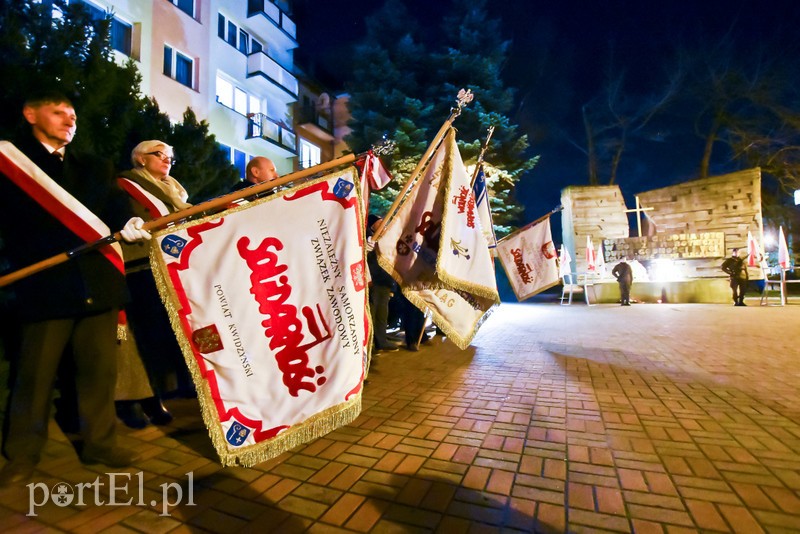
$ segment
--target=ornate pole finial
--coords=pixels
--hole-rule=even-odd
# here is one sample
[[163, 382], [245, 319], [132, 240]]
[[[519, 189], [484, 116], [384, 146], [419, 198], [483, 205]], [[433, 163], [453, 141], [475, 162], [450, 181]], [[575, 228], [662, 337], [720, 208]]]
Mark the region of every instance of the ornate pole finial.
[[462, 89], [457, 93], [456, 104], [457, 107], [451, 109], [456, 116], [459, 115], [463, 107], [473, 100], [474, 95], [470, 89]]
[[383, 156], [391, 154], [396, 150], [397, 144], [394, 140], [389, 139], [385, 134], [379, 143], [374, 144], [370, 147], [373, 153], [378, 156]]

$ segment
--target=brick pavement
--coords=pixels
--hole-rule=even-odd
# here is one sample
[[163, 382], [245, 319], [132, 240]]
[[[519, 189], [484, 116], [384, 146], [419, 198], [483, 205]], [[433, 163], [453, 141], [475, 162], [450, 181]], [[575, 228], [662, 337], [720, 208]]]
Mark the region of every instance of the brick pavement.
[[[194, 400], [169, 401], [177, 420], [170, 427], [123, 431], [125, 439], [141, 450], [142, 460], [129, 472], [128, 492], [116, 496], [133, 498], [130, 506], [95, 506], [90, 493], [84, 506], [47, 504], [28, 517], [30, 501], [26, 486], [0, 491], [0, 528], [10, 532], [390, 532], [800, 532], [800, 350], [797, 346], [800, 306], [746, 308], [698, 304], [614, 306], [502, 305], [486, 323], [469, 350], [460, 351], [440, 337], [417, 353], [401, 352], [380, 356], [364, 394], [362, 415], [352, 424], [251, 469], [219, 467]], [[100, 476], [107, 501], [108, 477], [102, 467], [82, 467], [67, 439], [54, 426], [36, 480], [45, 484], [91, 482]], [[161, 515], [162, 484], [181, 485], [184, 502]]]

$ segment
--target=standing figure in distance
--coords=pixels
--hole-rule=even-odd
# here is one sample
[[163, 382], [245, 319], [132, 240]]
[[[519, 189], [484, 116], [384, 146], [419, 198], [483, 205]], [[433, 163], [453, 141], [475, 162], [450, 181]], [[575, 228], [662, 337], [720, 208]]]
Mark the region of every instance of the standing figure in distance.
[[622, 260], [612, 269], [612, 274], [618, 281], [621, 298], [621, 306], [630, 306], [630, 291], [633, 279], [632, 267], [624, 260]]
[[744, 302], [746, 287], [749, 279], [746, 262], [744, 257], [740, 257], [739, 253], [739, 249], [733, 248], [731, 256], [724, 261], [720, 268], [730, 277], [730, 285], [732, 292], [733, 301], [735, 306], [747, 306]]

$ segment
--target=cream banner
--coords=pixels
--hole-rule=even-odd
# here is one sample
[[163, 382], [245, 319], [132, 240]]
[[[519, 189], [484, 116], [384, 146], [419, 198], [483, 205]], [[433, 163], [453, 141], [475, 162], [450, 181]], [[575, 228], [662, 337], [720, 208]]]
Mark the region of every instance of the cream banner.
[[[498, 256], [512, 288], [518, 300], [522, 301], [559, 283], [560, 277], [556, 250], [552, 241], [550, 217], [520, 229], [501, 240], [497, 246]], [[570, 272], [568, 264], [566, 273]]]
[[157, 234], [152, 263], [175, 330], [196, 383], [204, 419], [222, 464], [251, 466], [351, 422], [359, 413], [369, 330], [364, 272], [363, 226], [355, 169], [351, 168], [218, 214], [171, 228]]
[[456, 143], [454, 130], [450, 129], [431, 159], [425, 172], [387, 226], [377, 243], [379, 262], [397, 281], [406, 297], [417, 307], [432, 314], [433, 320], [459, 348], [464, 349], [469, 345], [486, 314], [499, 301], [492, 258], [477, 215], [475, 198]]

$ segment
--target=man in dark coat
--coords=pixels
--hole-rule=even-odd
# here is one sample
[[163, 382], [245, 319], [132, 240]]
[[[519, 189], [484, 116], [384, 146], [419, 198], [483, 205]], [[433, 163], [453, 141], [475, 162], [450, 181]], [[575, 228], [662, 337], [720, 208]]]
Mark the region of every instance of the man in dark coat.
[[622, 260], [612, 269], [612, 274], [618, 281], [621, 298], [621, 306], [630, 306], [630, 291], [633, 279], [632, 268], [626, 261]]
[[[133, 452], [116, 446], [115, 417], [113, 398], [116, 378], [115, 339], [118, 311], [127, 298], [124, 275], [111, 247], [106, 246], [20, 280], [12, 285], [12, 310], [21, 323], [21, 343], [10, 396], [4, 434], [3, 452], [9, 460], [0, 471], [0, 486], [23, 482], [31, 477], [47, 438], [51, 394], [59, 361], [69, 344], [74, 361], [80, 428], [84, 443], [80, 456], [82, 463], [101, 463], [113, 468], [130, 466], [135, 457]], [[91, 229], [121, 228], [124, 240], [149, 239], [149, 234], [141, 228], [143, 220], [130, 216], [127, 198], [115, 184], [111, 165], [96, 158], [76, 153], [68, 146], [75, 134], [77, 117], [70, 101], [59, 93], [44, 93], [27, 98], [22, 113], [31, 129], [15, 143], [17, 153], [8, 143], [4, 148], [0, 178], [0, 233], [4, 241], [3, 253], [13, 271], [79, 246], [91, 238]], [[17, 171], [27, 163], [19, 151], [46, 174], [44, 181], [33, 180], [30, 174]]]
[[745, 258], [739, 256], [739, 249], [733, 249], [731, 257], [727, 258], [720, 267], [730, 278], [730, 285], [732, 292], [733, 301], [735, 306], [747, 306], [744, 302], [746, 288], [749, 278]]

